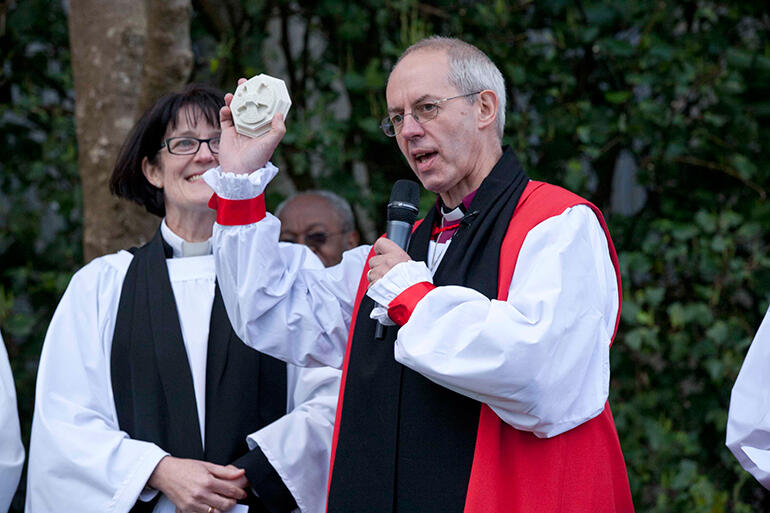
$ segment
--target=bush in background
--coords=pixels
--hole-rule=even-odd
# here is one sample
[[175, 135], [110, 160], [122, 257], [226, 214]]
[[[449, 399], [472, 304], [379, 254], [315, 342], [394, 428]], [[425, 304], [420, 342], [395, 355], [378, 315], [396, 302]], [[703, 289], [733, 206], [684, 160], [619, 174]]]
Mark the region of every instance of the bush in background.
[[[430, 33], [460, 36], [487, 52], [506, 76], [509, 98], [504, 142], [514, 147], [530, 176], [560, 184], [588, 197], [605, 211], [620, 257], [624, 287], [623, 317], [612, 353], [611, 399], [638, 512], [742, 512], [770, 510], [768, 495], [723, 447], [729, 393], [749, 344], [770, 302], [768, 178], [770, 174], [770, 13], [761, 3], [642, 1], [567, 2], [563, 1], [418, 2], [410, 0], [344, 2], [276, 2], [238, 2], [245, 14], [241, 25], [217, 23], [196, 1], [192, 43], [196, 51], [195, 80], [205, 80], [230, 90], [236, 77], [267, 70], [286, 78], [294, 100], [286, 137], [276, 156], [294, 188], [330, 187], [350, 199], [369, 238], [383, 231], [383, 206], [394, 179], [411, 176], [392, 141], [383, 136], [376, 124], [385, 113], [384, 84], [394, 60], [407, 45]], [[76, 164], [71, 75], [68, 62], [66, 14], [60, 3], [30, 0], [8, 6], [5, 28], [0, 30], [0, 138], [4, 148], [0, 171], [0, 320], [16, 377], [24, 432], [28, 433], [32, 408], [34, 375], [46, 325], [71, 273], [81, 265], [81, 204]], [[268, 201], [275, 206], [282, 193], [273, 192]], [[20, 496], [13, 509], [21, 512]]]

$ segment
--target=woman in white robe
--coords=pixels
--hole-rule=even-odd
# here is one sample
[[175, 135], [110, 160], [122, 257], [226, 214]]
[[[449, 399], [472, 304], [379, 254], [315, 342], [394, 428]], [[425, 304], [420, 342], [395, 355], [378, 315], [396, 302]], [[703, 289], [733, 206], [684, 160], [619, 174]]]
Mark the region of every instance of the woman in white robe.
[[24, 460], [24, 449], [21, 438], [14, 382], [4, 342], [0, 334], [0, 512], [7, 512], [17, 488]]
[[[275, 362], [218, 332], [231, 331], [215, 281], [214, 263], [209, 240], [216, 214], [206, 206], [212, 192], [199, 175], [218, 164], [219, 111], [223, 95], [210, 87], [190, 85], [184, 91], [162, 97], [138, 123], [118, 159], [111, 182], [112, 192], [135, 201], [164, 219], [152, 242], [132, 253], [125, 251], [95, 259], [75, 274], [49, 326], [40, 362], [30, 453], [27, 512], [73, 511], [90, 512], [167, 511], [210, 513], [221, 511], [280, 512], [297, 508], [303, 512], [323, 512], [328, 475], [331, 440], [339, 383], [339, 372], [329, 368], [303, 369]], [[241, 375], [241, 385], [212, 391], [259, 354], [258, 372]], [[210, 452], [229, 453], [219, 446], [243, 443], [244, 450], [235, 461], [203, 461]], [[246, 418], [259, 418], [258, 427], [236, 440], [221, 440]], [[259, 399], [247, 404], [242, 390], [254, 390]], [[281, 381], [280, 392], [253, 387], [274, 384]], [[264, 336], [281, 337], [286, 335], [278, 330]], [[274, 405], [279, 399], [280, 416], [276, 418]], [[165, 289], [168, 297], [154, 297]], [[235, 502], [246, 499], [248, 506]]]

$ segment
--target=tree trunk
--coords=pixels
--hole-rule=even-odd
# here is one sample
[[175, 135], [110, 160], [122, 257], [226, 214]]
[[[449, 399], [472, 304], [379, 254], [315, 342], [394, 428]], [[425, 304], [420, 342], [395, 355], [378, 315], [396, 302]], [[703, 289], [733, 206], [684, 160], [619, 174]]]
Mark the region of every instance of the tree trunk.
[[159, 95], [181, 87], [186, 84], [193, 67], [193, 56], [191, 47], [190, 28], [192, 9], [190, 0], [145, 0], [147, 25], [147, 37], [146, 41], [141, 95], [137, 111], [139, 115], [152, 105]]
[[100, 0], [70, 0], [69, 20], [71, 54], [76, 98], [76, 131], [78, 143], [78, 163], [83, 192], [84, 218], [84, 255], [86, 262], [103, 254], [146, 242], [157, 227], [158, 219], [137, 206], [111, 196], [108, 187], [109, 177], [122, 144], [141, 113], [160, 94], [185, 84], [193, 64], [189, 31], [191, 9], [189, 0], [149, 0], [142, 2], [131, 0], [112, 0], [107, 8]]

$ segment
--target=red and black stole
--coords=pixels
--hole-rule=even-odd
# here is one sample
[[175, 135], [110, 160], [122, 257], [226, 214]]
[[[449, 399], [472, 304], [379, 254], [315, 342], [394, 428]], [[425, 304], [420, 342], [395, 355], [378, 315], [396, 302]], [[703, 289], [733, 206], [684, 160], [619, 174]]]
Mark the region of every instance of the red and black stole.
[[[398, 327], [388, 327], [384, 340], [375, 340], [374, 333], [376, 323], [368, 317], [375, 304], [365, 295], [358, 306], [347, 355], [332, 471], [327, 512], [333, 513], [378, 512], [463, 512], [474, 453], [481, 403], [446, 389], [396, 362], [392, 353]], [[528, 180], [512, 150], [506, 147], [502, 156], [477, 191], [434, 276], [434, 285], [458, 285], [475, 289], [491, 299], [497, 298], [500, 249], [510, 220]], [[431, 234], [438, 212], [434, 208], [413, 234], [408, 252], [415, 261], [426, 261]]]

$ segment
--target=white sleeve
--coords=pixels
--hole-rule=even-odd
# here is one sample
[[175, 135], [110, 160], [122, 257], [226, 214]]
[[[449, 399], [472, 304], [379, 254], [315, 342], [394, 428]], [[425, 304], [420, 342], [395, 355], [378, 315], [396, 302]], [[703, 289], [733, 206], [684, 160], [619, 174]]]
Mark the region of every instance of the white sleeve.
[[597, 416], [603, 409], [608, 396], [609, 378], [609, 348], [618, 310], [618, 294], [615, 270], [610, 259], [606, 237], [596, 217], [588, 207], [576, 206], [539, 224], [526, 236], [517, 261], [507, 301], [490, 300], [472, 289], [458, 286], [441, 286], [431, 291], [418, 303], [409, 320], [398, 332], [395, 349], [396, 360], [443, 386], [487, 404], [507, 423], [518, 429], [530, 431], [539, 437], [553, 437]]
[[24, 460], [24, 448], [22, 444], [20, 430], [15, 389], [13, 378], [4, 342], [0, 335], [0, 512], [7, 511], [17, 488]]
[[765, 488], [770, 489], [770, 393], [770, 374], [767, 369], [770, 362], [770, 311], [768, 311], [750, 347], [732, 390], [727, 423], [726, 444], [744, 468], [754, 476]]
[[[330, 366], [341, 369], [358, 284], [370, 246], [363, 246], [344, 252], [341, 263], [329, 268], [323, 268], [317, 258], [307, 247], [296, 244], [279, 243], [280, 221], [268, 213], [264, 219], [248, 225], [226, 226], [215, 224], [212, 237], [217, 276], [228, 315], [237, 334], [246, 344], [262, 352], [292, 364], [302, 366]], [[218, 194], [237, 189], [240, 197], [245, 180], [237, 175], [217, 174], [215, 169], [206, 173], [207, 182], [213, 186]], [[255, 188], [254, 194], [261, 194], [261, 188]]]
[[26, 508], [26, 513], [45, 513], [53, 511], [99, 511], [125, 513], [132, 508], [157, 464], [167, 453], [152, 443], [132, 439], [118, 427], [110, 376], [110, 350], [123, 275], [106, 263], [104, 257], [92, 262], [75, 275], [57, 308], [48, 329], [38, 370], [35, 407], [31, 437]]
[[287, 364], [287, 414], [248, 437], [250, 450], [257, 444], [275, 469], [295, 499], [300, 510], [304, 513], [321, 513], [325, 512], [332, 440], [341, 371], [328, 367], [302, 368]]

